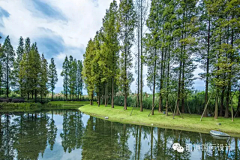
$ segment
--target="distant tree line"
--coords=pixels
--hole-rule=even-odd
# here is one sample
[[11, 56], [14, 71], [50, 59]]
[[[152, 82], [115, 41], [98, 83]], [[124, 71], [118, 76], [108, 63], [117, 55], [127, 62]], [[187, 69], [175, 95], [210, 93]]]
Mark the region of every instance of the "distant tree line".
[[[114, 97], [117, 91], [122, 91], [124, 98], [124, 109], [127, 109], [127, 98], [129, 94], [131, 81], [133, 83], [133, 75], [131, 71], [133, 64], [133, 56], [135, 56], [137, 79], [137, 106], [140, 106], [140, 111], [143, 110], [142, 100], [143, 94], [143, 65], [147, 66], [148, 70], [147, 75], [147, 85], [152, 89], [152, 116], [154, 113], [154, 108], [157, 106], [159, 112], [165, 111], [168, 116], [169, 100], [169, 96], [173, 96], [176, 100], [174, 107], [174, 115], [186, 112], [186, 103], [193, 90], [193, 81], [196, 79], [193, 74], [197, 67], [203, 68], [204, 72], [199, 74], [200, 78], [205, 81], [205, 104], [204, 115], [207, 116], [208, 110], [208, 103], [210, 99], [215, 99], [214, 110], [214, 117], [218, 119], [218, 115], [227, 117], [234, 112], [232, 101], [233, 96], [237, 93], [238, 97], [238, 105], [235, 111], [240, 109], [240, 88], [239, 84], [240, 68], [240, 17], [239, 2], [234, 0], [225, 1], [199, 0], [188, 1], [184, 0], [163, 1], [159, 0], [152, 0], [151, 3], [149, 13], [147, 7], [149, 3], [145, 0], [121, 0], [119, 6], [115, 0], [110, 5], [103, 20], [102, 26], [93, 39], [89, 40], [84, 56], [83, 69], [83, 77], [91, 100], [96, 93], [99, 105], [105, 98], [105, 106], [108, 102], [107, 99], [111, 95], [111, 106], [114, 107]], [[133, 44], [137, 46], [137, 52], [132, 48]]]
[[0, 46], [0, 96], [3, 95], [8, 98], [11, 90], [12, 91], [18, 94], [22, 97], [29, 99], [31, 98], [36, 100], [39, 96], [41, 99], [46, 96], [50, 89], [53, 98], [53, 92], [55, 88], [55, 84], [58, 82], [56, 67], [53, 57], [49, 66], [44, 54], [40, 55], [38, 51], [37, 42], [31, 44], [30, 38], [26, 38], [25, 43], [24, 42], [24, 38], [20, 37], [18, 46], [16, 52], [14, 50], [10, 40], [9, 36], [7, 36], [2, 46]]

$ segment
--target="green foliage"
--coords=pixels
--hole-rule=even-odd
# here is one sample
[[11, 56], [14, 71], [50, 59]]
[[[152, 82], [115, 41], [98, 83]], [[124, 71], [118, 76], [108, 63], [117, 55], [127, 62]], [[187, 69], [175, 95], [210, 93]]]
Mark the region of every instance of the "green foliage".
[[134, 38], [134, 31], [136, 24], [136, 13], [134, 9], [133, 1], [131, 0], [123, 0], [120, 2], [119, 9], [119, 31], [120, 29], [119, 37], [121, 41], [121, 49], [120, 64], [121, 68], [120, 73], [120, 79], [119, 81], [121, 89], [124, 93], [125, 99], [124, 98], [125, 104], [124, 106], [126, 110], [127, 109], [126, 102], [128, 94], [129, 96], [130, 85], [133, 80], [133, 76], [130, 70], [132, 67], [132, 59], [131, 48], [133, 44]]
[[7, 36], [5, 40], [2, 48], [3, 48], [2, 56], [0, 57], [1, 65], [2, 75], [1, 82], [3, 83], [3, 87], [6, 88], [6, 97], [8, 97], [10, 92], [11, 83], [13, 82], [13, 74], [11, 69], [13, 66], [14, 62], [14, 58], [15, 54], [12, 46], [11, 43], [9, 36]]
[[81, 60], [78, 60], [77, 63], [77, 77], [76, 81], [77, 87], [77, 93], [78, 99], [80, 95], [80, 100], [81, 98], [81, 97], [83, 93], [82, 94], [83, 86], [83, 80], [82, 75], [83, 65]]
[[61, 74], [62, 77], [63, 75], [63, 91], [66, 98], [66, 99], [68, 98], [69, 88], [69, 69], [70, 71], [69, 67], [69, 63], [68, 58], [66, 55], [64, 62], [63, 61], [63, 65], [62, 69], [63, 67]]
[[22, 60], [22, 59], [24, 52], [24, 41], [22, 37], [20, 37], [19, 42], [18, 49], [17, 47], [16, 55], [17, 55], [13, 65], [13, 77], [14, 81], [12, 83], [13, 89], [17, 92], [19, 93], [20, 91], [19, 77], [20, 63]]
[[52, 91], [52, 100], [53, 98], [53, 92], [55, 88], [55, 86], [58, 80], [56, 66], [54, 62], [54, 58], [51, 58], [51, 62], [48, 69], [48, 85], [50, 88], [51, 93]]

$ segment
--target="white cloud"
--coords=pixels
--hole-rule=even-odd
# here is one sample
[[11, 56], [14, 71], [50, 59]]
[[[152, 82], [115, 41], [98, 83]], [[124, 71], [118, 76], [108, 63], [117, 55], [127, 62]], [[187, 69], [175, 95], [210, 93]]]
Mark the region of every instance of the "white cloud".
[[[3, 26], [0, 25], [0, 32], [5, 35], [10, 35], [11, 41], [15, 49], [16, 49], [20, 35], [24, 37], [22, 38], [30, 37], [32, 42], [36, 42], [43, 45], [47, 45], [47, 47], [43, 46], [39, 46], [40, 53], [48, 51], [45, 55], [50, 63], [50, 57], [53, 57], [57, 66], [58, 78], [59, 80], [56, 86], [58, 93], [62, 87], [62, 78], [60, 75], [62, 67], [62, 64], [66, 56], [72, 55], [75, 59], [83, 59], [83, 54], [90, 38], [93, 38], [97, 30], [99, 30], [102, 24], [102, 19], [112, 0], [63, 0], [27, 0], [23, 1], [17, 0], [0, 0], [0, 6], [11, 15], [8, 17], [2, 17], [3, 21]], [[43, 17], [44, 6], [42, 12], [32, 4], [37, 1], [41, 3], [49, 5], [45, 14]], [[147, 68], [145, 67], [143, 73], [144, 81], [144, 92], [151, 92], [147, 85], [146, 78]], [[55, 9], [57, 13], [61, 14], [64, 19], [58, 18], [51, 18], [50, 15], [46, 15], [47, 12], [52, 13]], [[136, 81], [134, 81], [131, 86], [132, 93], [136, 91]], [[194, 73], [198, 74], [200, 71], [199, 69]], [[43, 43], [44, 39], [49, 41]], [[53, 53], [49, 53], [51, 49]], [[198, 80], [197, 83], [201, 83]], [[133, 73], [135, 73], [133, 68]]]
[[[45, 37], [52, 38], [53, 35], [57, 36], [63, 40], [63, 44], [66, 49], [58, 53], [51, 53], [56, 56], [52, 56], [57, 64], [57, 68], [59, 80], [56, 86], [58, 88], [62, 87], [62, 77], [60, 76], [61, 68], [64, 59], [67, 54], [67, 56], [71, 55], [77, 59], [83, 59], [82, 55], [88, 42], [90, 38], [93, 38], [97, 30], [99, 30], [102, 24], [102, 18], [104, 17], [106, 10], [109, 6], [112, 0], [91, 1], [87, 0], [72, 0], [68, 1], [64, 0], [38, 0], [42, 3], [45, 3], [57, 10], [67, 19], [65, 20], [57, 19], [45, 17], [40, 14], [39, 9], [34, 8], [33, 1], [29, 0], [28, 1], [10, 0], [12, 1], [4, 0], [0, 0], [0, 6], [10, 14], [9, 18], [3, 17], [3, 21], [4, 25], [3, 27], [0, 26], [1, 33], [5, 35], [9, 35], [12, 43], [15, 49], [16, 49], [20, 35], [24, 37], [22, 38], [30, 37], [31, 41], [37, 41], [38, 44], [38, 38], [43, 38]], [[39, 49], [40, 53], [44, 52], [43, 51], [40, 46]], [[50, 62], [50, 57], [47, 61]]]

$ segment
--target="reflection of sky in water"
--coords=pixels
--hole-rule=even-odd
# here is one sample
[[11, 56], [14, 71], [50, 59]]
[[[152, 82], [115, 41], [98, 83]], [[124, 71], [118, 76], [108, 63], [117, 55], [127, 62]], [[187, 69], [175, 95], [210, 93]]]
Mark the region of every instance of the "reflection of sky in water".
[[[212, 138], [209, 134], [205, 134], [190, 132], [178, 131], [170, 129], [161, 129], [141, 126], [141, 136], [140, 153], [138, 147], [140, 131], [139, 126], [126, 124], [126, 134], [128, 138], [126, 142], [127, 147], [131, 154], [129, 159], [137, 159], [136, 157], [139, 151], [140, 157], [139, 159], [144, 159], [152, 153], [154, 159], [158, 150], [160, 150], [162, 156], [164, 151], [171, 156], [166, 159], [175, 159], [174, 155], [177, 156], [182, 154], [176, 154], [172, 149], [172, 144], [178, 142], [186, 149], [186, 144], [202, 145], [203, 139], [207, 141], [208, 144], [214, 143], [219, 144], [226, 143], [226, 140], [217, 140]], [[59, 114], [54, 113], [53, 118], [55, 123], [54, 124], [57, 128], [57, 133], [53, 150], [50, 149], [50, 145], [47, 141], [47, 146], [43, 154], [39, 153], [38, 159], [41, 160], [45, 159], [46, 160], [77, 160], [82, 158], [83, 147], [73, 149], [69, 154], [68, 150], [65, 152], [62, 145], [62, 138], [60, 135], [63, 131], [64, 116], [62, 115], [67, 112], [63, 111]], [[115, 126], [113, 127], [117, 132], [116, 136], [118, 137], [117, 142], [121, 145], [121, 137], [123, 134], [123, 125], [119, 123], [110, 123], [110, 122], [93, 118], [92, 121], [92, 127], [93, 131], [88, 133], [88, 134], [84, 140], [86, 144], [93, 139], [98, 142], [94, 142], [90, 144], [102, 143], [101, 139], [105, 141], [110, 139], [109, 137], [111, 125]], [[240, 156], [240, 142], [239, 138], [231, 138], [229, 142], [230, 146], [231, 146], [230, 151], [227, 149], [225, 150], [225, 159], [227, 159], [227, 157], [234, 159], [240, 159], [240, 157], [235, 157], [235, 140], [237, 140], [238, 147], [237, 150], [239, 156]], [[194, 160], [201, 159], [202, 155], [202, 151], [196, 149], [188, 153], [185, 152], [186, 159], [190, 159]], [[89, 121], [91, 121], [90, 116], [82, 113], [81, 121], [83, 125], [83, 129], [87, 127]], [[209, 150], [204, 153], [206, 159], [212, 159], [213, 150]], [[10, 121], [11, 126], [19, 116], [11, 116]], [[224, 154], [218, 155], [218, 152], [215, 152], [215, 156], [219, 159], [224, 159], [223, 157]], [[1, 122], [6, 121], [6, 117], [2, 115]], [[78, 112], [72, 111], [66, 111], [72, 115]], [[50, 111], [47, 115], [51, 120], [52, 115]], [[91, 152], [91, 147], [87, 148], [87, 152]], [[164, 139], [166, 142], [166, 147], [164, 150]], [[15, 149], [14, 152], [16, 158], [17, 152]], [[111, 146], [107, 146], [109, 150], [111, 149]], [[99, 146], [104, 146], [104, 144], [100, 144]], [[115, 153], [109, 152], [112, 154], [117, 154]], [[151, 131], [153, 134], [151, 137]], [[153, 143], [151, 146], [151, 140]], [[100, 125], [100, 130], [98, 125]], [[136, 136], [138, 138], [136, 141]], [[157, 141], [160, 140], [160, 143]], [[69, 125], [71, 124], [69, 121]], [[23, 115], [26, 116], [27, 114]], [[31, 113], [30, 118], [31, 120]]]
[[[39, 154], [39, 160], [43, 159], [46, 160], [77, 160], [81, 159], [81, 150], [83, 149], [76, 149], [72, 151], [71, 152], [71, 153], [66, 152], [66, 154], [64, 151], [61, 142], [62, 144], [62, 138], [60, 137], [60, 133], [62, 133], [63, 129], [63, 116], [61, 115], [54, 115], [53, 119], [54, 119], [56, 127], [58, 128], [57, 133], [56, 140], [52, 152], [50, 149], [49, 144], [45, 151], [45, 153], [42, 158], [41, 154]], [[81, 118], [85, 128], [86, 124], [87, 126], [87, 122], [90, 116], [88, 115], [83, 114], [82, 118]], [[47, 115], [51, 117], [51, 114]]]

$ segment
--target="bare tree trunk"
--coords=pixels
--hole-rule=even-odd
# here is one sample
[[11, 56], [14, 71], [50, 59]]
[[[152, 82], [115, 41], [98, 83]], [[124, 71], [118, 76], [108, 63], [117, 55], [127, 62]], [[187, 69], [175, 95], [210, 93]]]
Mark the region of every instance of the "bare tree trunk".
[[[185, 103], [184, 99], [185, 101], [184, 97], [185, 99], [184, 92], [184, 83], [185, 73], [184, 68], [185, 70], [185, 60], [183, 63], [182, 76], [182, 92], [181, 90], [182, 94], [182, 98], [181, 96], [182, 100], [182, 113], [184, 113], [185, 105], [185, 104], [184, 101]], [[184, 48], [185, 48], [185, 47], [184, 46]]]
[[164, 70], [163, 67], [163, 63], [164, 59], [163, 61], [164, 57], [163, 59], [164, 53], [164, 49], [162, 49], [162, 53], [161, 58], [162, 58], [161, 63], [161, 74], [160, 87], [159, 102], [159, 107], [158, 111], [161, 112], [162, 112], [162, 96], [161, 92], [163, 87], [163, 75], [164, 77], [163, 73], [164, 75], [163, 70]]
[[100, 107], [100, 93], [98, 93], [98, 107]]
[[141, 62], [140, 60], [141, 66], [141, 79], [140, 80], [141, 84], [141, 88], [140, 86], [141, 90], [140, 105], [140, 110], [142, 113], [143, 109], [142, 101], [143, 99], [143, 79], [142, 81], [143, 77], [143, 68], [142, 55], [143, 57], [142, 52], [142, 45], [143, 47], [142, 42], [142, 35], [143, 29], [142, 24], [143, 26], [142, 21], [142, 6], [143, 8], [142, 4], [142, 0], [141, 1], [141, 21], [140, 19], [141, 25], [140, 23], [141, 32], [140, 37], [141, 35], [140, 39], [141, 43]]
[[217, 119], [218, 117], [218, 91], [217, 89], [217, 94], [215, 100], [215, 113], [214, 118]]
[[174, 119], [175, 113], [179, 114], [179, 110], [180, 96], [181, 80], [182, 68], [182, 62], [180, 59], [180, 68], [179, 75], [178, 88], [178, 92], [177, 103], [176, 107], [178, 108], [176, 110], [178, 111], [174, 112], [173, 117]]
[[[206, 71], [207, 75], [206, 76], [206, 81], [205, 96], [205, 105], [207, 104], [208, 98], [208, 94], [209, 80], [209, 64], [210, 56], [209, 58], [210, 54], [209, 55], [210, 51], [210, 28], [211, 30], [210, 23], [210, 19], [209, 17], [208, 24], [208, 42], [207, 57], [207, 62], [206, 66], [207, 64], [206, 69], [207, 67]], [[206, 111], [204, 115], [205, 117], [207, 116], [207, 112]]]
[[112, 77], [112, 90], [111, 101], [111, 105], [113, 109], [114, 107], [114, 77]]
[[108, 96], [107, 98], [108, 93], [107, 90], [108, 86], [106, 82], [105, 84], [105, 107], [107, 106], [107, 102]]
[[222, 90], [220, 104], [220, 111], [219, 116], [223, 116], [224, 100], [224, 96], [225, 88], [222, 89]]
[[155, 81], [156, 77], [156, 49], [155, 47], [155, 52], [154, 57], [155, 61], [154, 59], [154, 68], [153, 81], [153, 93], [152, 106], [152, 115], [154, 115], [154, 111], [155, 103], [154, 104], [155, 96], [155, 83], [156, 79]]
[[166, 102], [166, 108], [165, 106], [166, 110], [166, 116], [168, 116], [168, 110], [169, 96], [169, 86], [170, 72], [170, 44], [169, 46], [169, 51], [168, 49], [169, 54], [168, 52], [168, 57], [167, 72], [167, 87], [166, 85], [167, 89]]

